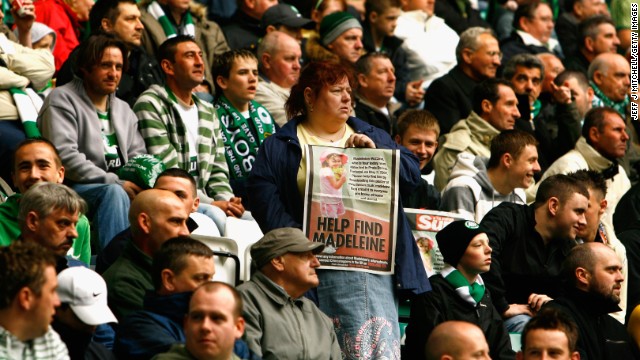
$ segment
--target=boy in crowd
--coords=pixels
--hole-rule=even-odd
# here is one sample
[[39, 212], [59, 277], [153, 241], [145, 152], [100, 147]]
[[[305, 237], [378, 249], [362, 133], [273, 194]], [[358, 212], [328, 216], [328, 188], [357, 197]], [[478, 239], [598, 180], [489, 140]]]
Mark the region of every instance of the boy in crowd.
[[222, 138], [225, 148], [225, 153], [230, 175], [230, 182], [234, 193], [246, 202], [245, 181], [251, 171], [258, 149], [265, 138], [276, 132], [276, 124], [269, 111], [260, 104], [254, 101], [258, 85], [258, 62], [254, 55], [247, 50], [231, 50], [217, 57], [213, 69], [216, 96], [215, 105], [220, 124]]

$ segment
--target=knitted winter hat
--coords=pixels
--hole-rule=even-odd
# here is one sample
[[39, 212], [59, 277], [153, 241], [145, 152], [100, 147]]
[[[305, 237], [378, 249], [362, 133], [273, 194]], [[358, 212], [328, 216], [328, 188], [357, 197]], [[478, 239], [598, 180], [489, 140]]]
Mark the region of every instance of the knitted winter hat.
[[326, 16], [321, 21], [319, 33], [322, 45], [326, 46], [331, 43], [343, 33], [348, 30], [354, 28], [362, 29], [362, 27], [357, 19], [347, 12], [337, 12]]
[[445, 262], [455, 267], [464, 254], [471, 240], [477, 235], [486, 232], [481, 226], [473, 221], [459, 220], [451, 223], [445, 227], [436, 234], [436, 238], [439, 249], [443, 257]]

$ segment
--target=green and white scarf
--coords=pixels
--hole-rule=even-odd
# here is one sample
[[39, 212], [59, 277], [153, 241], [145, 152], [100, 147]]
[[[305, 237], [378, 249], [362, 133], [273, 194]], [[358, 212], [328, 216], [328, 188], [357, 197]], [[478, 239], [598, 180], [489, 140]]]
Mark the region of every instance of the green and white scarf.
[[225, 154], [232, 179], [246, 178], [250, 172], [258, 150], [264, 139], [275, 132], [274, 120], [268, 110], [258, 103], [254, 101], [250, 101], [249, 106], [250, 117], [251, 121], [248, 121], [224, 96], [220, 96], [216, 101], [215, 105], [218, 117], [220, 119], [222, 140], [225, 146]]
[[[14, 100], [21, 121], [27, 138], [33, 138], [42, 136], [36, 125], [36, 122], [39, 111], [43, 104], [43, 101], [32, 88], [24, 88], [12, 87], [8, 89]], [[0, 53], [11, 54], [16, 54], [16, 49], [12, 42], [6, 38], [5, 34], [0, 34]]]
[[626, 110], [629, 105], [629, 96], [625, 96], [624, 100], [620, 102], [615, 102], [607, 97], [598, 87], [593, 81], [590, 81], [590, 85], [594, 91], [595, 95], [592, 101], [592, 105], [594, 108], [599, 107], [610, 107], [617, 111], [623, 118], [626, 118]]
[[441, 276], [450, 284], [454, 287], [458, 295], [464, 300], [474, 306], [483, 298], [485, 291], [485, 287], [482, 278], [478, 275], [475, 282], [473, 284], [469, 284], [468, 280], [456, 269], [449, 264], [445, 264], [445, 266], [441, 272]]
[[[167, 38], [171, 38], [177, 35], [176, 29], [169, 19], [160, 5], [157, 1], [153, 1], [148, 6], [147, 10], [160, 24]], [[189, 35], [195, 38], [195, 28], [192, 16], [189, 10], [184, 15], [182, 19], [182, 24], [178, 27], [181, 28], [181, 35]]]

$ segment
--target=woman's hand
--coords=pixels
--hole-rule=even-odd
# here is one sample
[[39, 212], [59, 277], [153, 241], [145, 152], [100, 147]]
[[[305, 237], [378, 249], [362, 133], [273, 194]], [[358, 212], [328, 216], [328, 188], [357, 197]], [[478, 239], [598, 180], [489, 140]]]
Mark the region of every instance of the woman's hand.
[[357, 134], [352, 134], [347, 140], [344, 147], [366, 148], [376, 148], [376, 146], [374, 142], [367, 136], [363, 134], [359, 134], [355, 133]]

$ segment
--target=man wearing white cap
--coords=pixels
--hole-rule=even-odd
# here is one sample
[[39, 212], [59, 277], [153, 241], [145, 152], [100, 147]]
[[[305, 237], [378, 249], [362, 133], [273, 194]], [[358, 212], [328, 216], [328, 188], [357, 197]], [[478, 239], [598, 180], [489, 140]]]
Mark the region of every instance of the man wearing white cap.
[[271, 231], [251, 247], [251, 256], [258, 270], [249, 281], [237, 287], [244, 301], [243, 316], [246, 322], [244, 338], [251, 350], [264, 359], [306, 358], [311, 359], [343, 359], [331, 320], [319, 310], [315, 304], [302, 296], [305, 292], [318, 286], [319, 282], [315, 269], [321, 265], [315, 255], [324, 249], [324, 244], [309, 241], [301, 230], [294, 228], [279, 228]]
[[64, 270], [58, 274], [58, 286], [57, 291], [61, 305], [57, 308], [52, 326], [58, 333], [67, 346], [71, 359], [115, 359], [114, 355], [102, 344], [92, 341], [93, 335], [98, 325], [113, 323], [117, 323], [117, 319], [107, 305], [107, 286], [101, 276], [92, 270], [82, 267], [72, 267]]

